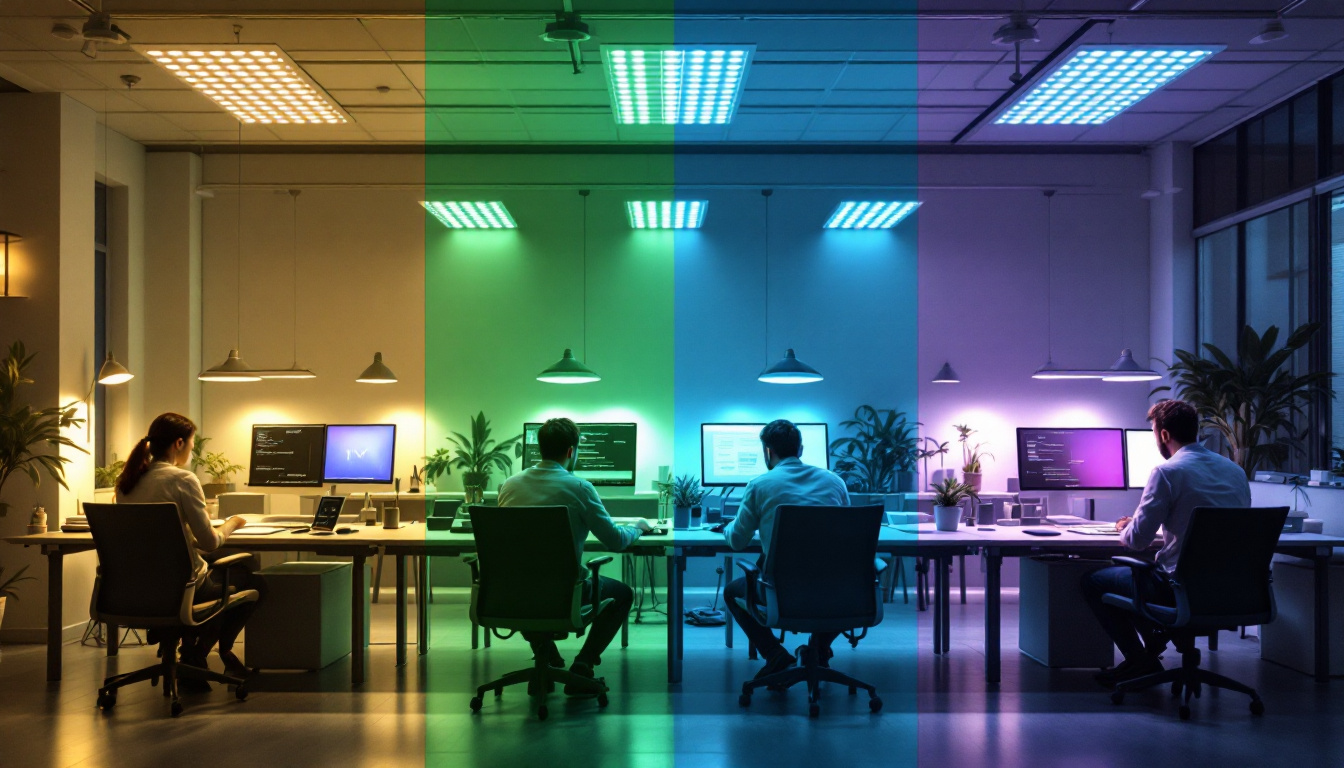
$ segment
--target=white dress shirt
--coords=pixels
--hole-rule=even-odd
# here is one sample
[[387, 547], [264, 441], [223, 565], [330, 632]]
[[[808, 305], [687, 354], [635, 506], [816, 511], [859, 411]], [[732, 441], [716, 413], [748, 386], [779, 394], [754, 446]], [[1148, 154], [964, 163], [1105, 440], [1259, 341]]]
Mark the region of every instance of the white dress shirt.
[[195, 580], [199, 583], [208, 570], [200, 552], [211, 552], [219, 548], [225, 540], [213, 526], [206, 510], [206, 502], [200, 482], [193, 472], [164, 461], [151, 463], [129, 494], [116, 493], [117, 503], [142, 503], [175, 502], [190, 547]]
[[804, 464], [797, 458], [790, 457], [779, 461], [774, 468], [748, 482], [736, 517], [724, 530], [724, 538], [733, 550], [742, 550], [750, 544], [755, 533], [759, 530], [763, 553], [768, 553], [776, 509], [782, 505], [831, 506], [849, 506], [849, 495], [845, 484], [839, 476], [829, 470]]
[[507, 479], [499, 488], [497, 502], [500, 507], [535, 506], [563, 506], [567, 507], [576, 552], [581, 563], [584, 544], [590, 530], [609, 552], [624, 551], [641, 533], [633, 526], [617, 525], [612, 521], [591, 482], [578, 477], [556, 462], [545, 459], [536, 465]]

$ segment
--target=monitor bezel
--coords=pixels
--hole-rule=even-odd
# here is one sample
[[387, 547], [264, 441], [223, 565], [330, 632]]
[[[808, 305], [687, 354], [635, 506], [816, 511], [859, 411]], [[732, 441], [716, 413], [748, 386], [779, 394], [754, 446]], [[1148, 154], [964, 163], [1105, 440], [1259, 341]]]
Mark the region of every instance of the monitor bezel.
[[[350, 485], [387, 485], [392, 484], [396, 475], [395, 461], [396, 457], [396, 445], [397, 425], [393, 423], [377, 423], [373, 424], [331, 424], [325, 425], [323, 448], [324, 457], [323, 464], [323, 484], [329, 484], [336, 483]], [[334, 427], [391, 427], [393, 431], [392, 436], [392, 455], [387, 479], [365, 479], [335, 478], [326, 476], [325, 458], [328, 445], [330, 429]]]
[[[249, 449], [248, 487], [279, 488], [302, 488], [321, 487], [326, 483], [323, 478], [325, 474], [326, 424], [253, 424]], [[256, 433], [258, 429], [293, 428], [321, 428], [322, 434], [320, 447], [321, 455], [319, 460], [320, 468], [317, 481], [309, 483], [261, 483], [253, 482], [253, 475], [255, 471], [255, 447]]]
[[[1124, 441], [1124, 428], [1108, 427], [1017, 427], [1015, 445], [1017, 452], [1017, 464], [1019, 488], [1023, 491], [1036, 492], [1060, 492], [1067, 493], [1089, 491], [1125, 491], [1130, 490], [1128, 486], [1128, 473], [1127, 454]], [[1068, 488], [1029, 486], [1024, 482], [1022, 440], [1022, 432], [1027, 431], [1066, 431], [1074, 432], [1099, 431], [1116, 432], [1120, 433], [1120, 449], [1122, 465], [1122, 486], [1083, 486]]]
[[[1128, 439], [1126, 436], [1126, 482], [1129, 490], [1141, 490], [1145, 488], [1147, 483], [1147, 478], [1143, 478], [1138, 485], [1134, 485], [1134, 479], [1130, 477], [1128, 458]], [[1127, 435], [1130, 433], [1142, 433], [1148, 435], [1151, 439], [1153, 436], [1153, 432], [1152, 428], [1138, 429], [1133, 429], [1127, 428], [1123, 430]]]
[[[763, 429], [769, 422], [701, 422], [700, 448], [701, 482], [702, 487], [732, 488], [745, 487], [749, 481], [743, 482], [706, 482], [705, 479], [708, 475], [705, 466], [705, 452], [704, 448], [705, 428], [716, 426], [758, 426]], [[793, 422], [796, 427], [811, 426], [822, 426], [826, 434], [825, 446], [827, 463], [824, 469], [830, 470], [829, 439], [829, 422]]]
[[[629, 480], [610, 480], [606, 479], [594, 480], [584, 478], [575, 471], [575, 476], [586, 480], [596, 487], [635, 487], [637, 483], [638, 467], [638, 422], [575, 422], [582, 434], [583, 426], [628, 426], [634, 430], [636, 439], [636, 465]], [[540, 427], [544, 422], [524, 422], [523, 429], [523, 456], [519, 459], [525, 459], [527, 444], [527, 427], [532, 426]], [[524, 471], [528, 466], [522, 466]]]

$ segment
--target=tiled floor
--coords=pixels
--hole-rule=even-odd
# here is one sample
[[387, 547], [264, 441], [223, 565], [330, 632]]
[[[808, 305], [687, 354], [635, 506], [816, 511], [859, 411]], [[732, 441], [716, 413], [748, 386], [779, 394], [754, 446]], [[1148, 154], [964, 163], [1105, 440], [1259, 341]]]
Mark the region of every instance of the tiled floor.
[[[608, 652], [601, 670], [614, 690], [608, 710], [598, 713], [593, 702], [552, 699], [551, 718], [543, 723], [527, 717], [528, 699], [512, 690], [473, 717], [466, 704], [475, 685], [528, 663], [529, 654], [519, 640], [498, 643], [489, 651], [470, 651], [464, 603], [445, 593], [434, 607], [434, 648], [428, 657], [395, 669], [390, 604], [376, 606], [369, 680], [358, 692], [349, 690], [346, 661], [317, 674], [273, 673], [258, 679], [244, 704], [222, 689], [189, 701], [185, 716], [169, 720], [159, 690], [143, 685], [123, 691], [111, 716], [95, 710], [96, 687], [108, 663], [99, 649], [67, 646], [64, 681], [50, 686], [43, 681], [43, 647], [6, 645], [0, 653], [0, 768], [59, 766], [454, 766], [823, 766], [1122, 766], [1344, 766], [1344, 679], [1322, 687], [1303, 675], [1260, 661], [1255, 640], [1225, 636], [1220, 651], [1206, 654], [1207, 666], [1260, 687], [1269, 712], [1253, 719], [1242, 696], [1205, 694], [1189, 723], [1178, 722], [1171, 701], [1161, 692], [1132, 696], [1124, 707], [1114, 707], [1085, 670], [1052, 671], [1005, 650], [1003, 683], [987, 692], [980, 644], [983, 607], [973, 592], [969, 606], [953, 605], [953, 649], [946, 660], [931, 657], [929, 617], [899, 603], [889, 607], [886, 621], [855, 649], [839, 641], [834, 665], [878, 686], [886, 707], [880, 715], [869, 715], [864, 696], [848, 697], [842, 688], [826, 691], [821, 718], [808, 720], [803, 691], [758, 695], [748, 711], [737, 707], [739, 682], [756, 671], [740, 638], [736, 650], [724, 649], [722, 629], [687, 628], [685, 682], [673, 691], [665, 683], [664, 625], [633, 625], [630, 648]], [[153, 651], [130, 647], [110, 667], [125, 670], [147, 665]], [[1016, 648], [1016, 605], [1006, 600], [1004, 646]], [[561, 645], [568, 656], [578, 645], [573, 640]]]

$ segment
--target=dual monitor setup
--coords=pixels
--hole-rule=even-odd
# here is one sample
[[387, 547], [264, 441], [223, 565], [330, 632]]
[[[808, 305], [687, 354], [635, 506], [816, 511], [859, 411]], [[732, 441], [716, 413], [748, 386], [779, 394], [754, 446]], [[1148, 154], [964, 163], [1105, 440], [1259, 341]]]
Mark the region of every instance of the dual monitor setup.
[[334, 425], [253, 425], [248, 486], [279, 487], [319, 487], [328, 483], [359, 484], [388, 484], [393, 483], [396, 427], [392, 424]]
[[1152, 431], [1114, 428], [1019, 428], [1017, 432], [1018, 480], [1022, 491], [1099, 491], [1144, 488], [1153, 469], [1164, 461]]

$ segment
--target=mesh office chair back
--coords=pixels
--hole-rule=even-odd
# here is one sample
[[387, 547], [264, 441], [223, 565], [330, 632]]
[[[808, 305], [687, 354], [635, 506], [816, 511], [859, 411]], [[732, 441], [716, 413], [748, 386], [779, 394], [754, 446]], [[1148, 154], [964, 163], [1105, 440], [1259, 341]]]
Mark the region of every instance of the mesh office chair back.
[[1177, 625], [1189, 623], [1215, 627], [1258, 625], [1274, 620], [1275, 612], [1270, 575], [1272, 557], [1288, 513], [1288, 507], [1260, 508], [1223, 508], [1201, 507], [1194, 510], [1172, 582], [1177, 599]]
[[876, 551], [884, 510], [882, 506], [843, 507], [784, 505], [776, 509], [770, 549], [763, 572], [765, 580], [774, 587], [767, 599], [767, 610], [780, 628], [798, 632], [839, 631], [877, 625], [882, 616], [875, 561]]
[[84, 503], [84, 507], [98, 556], [98, 583], [95, 589], [93, 611], [101, 620], [125, 626], [145, 626], [177, 624], [185, 592], [193, 583], [193, 559], [176, 503], [163, 503], [131, 504]]
[[476, 545], [480, 574], [473, 596], [473, 617], [481, 626], [524, 631], [570, 632], [581, 628], [578, 615], [581, 604], [580, 568], [566, 507], [493, 507], [472, 504], [468, 508]]

